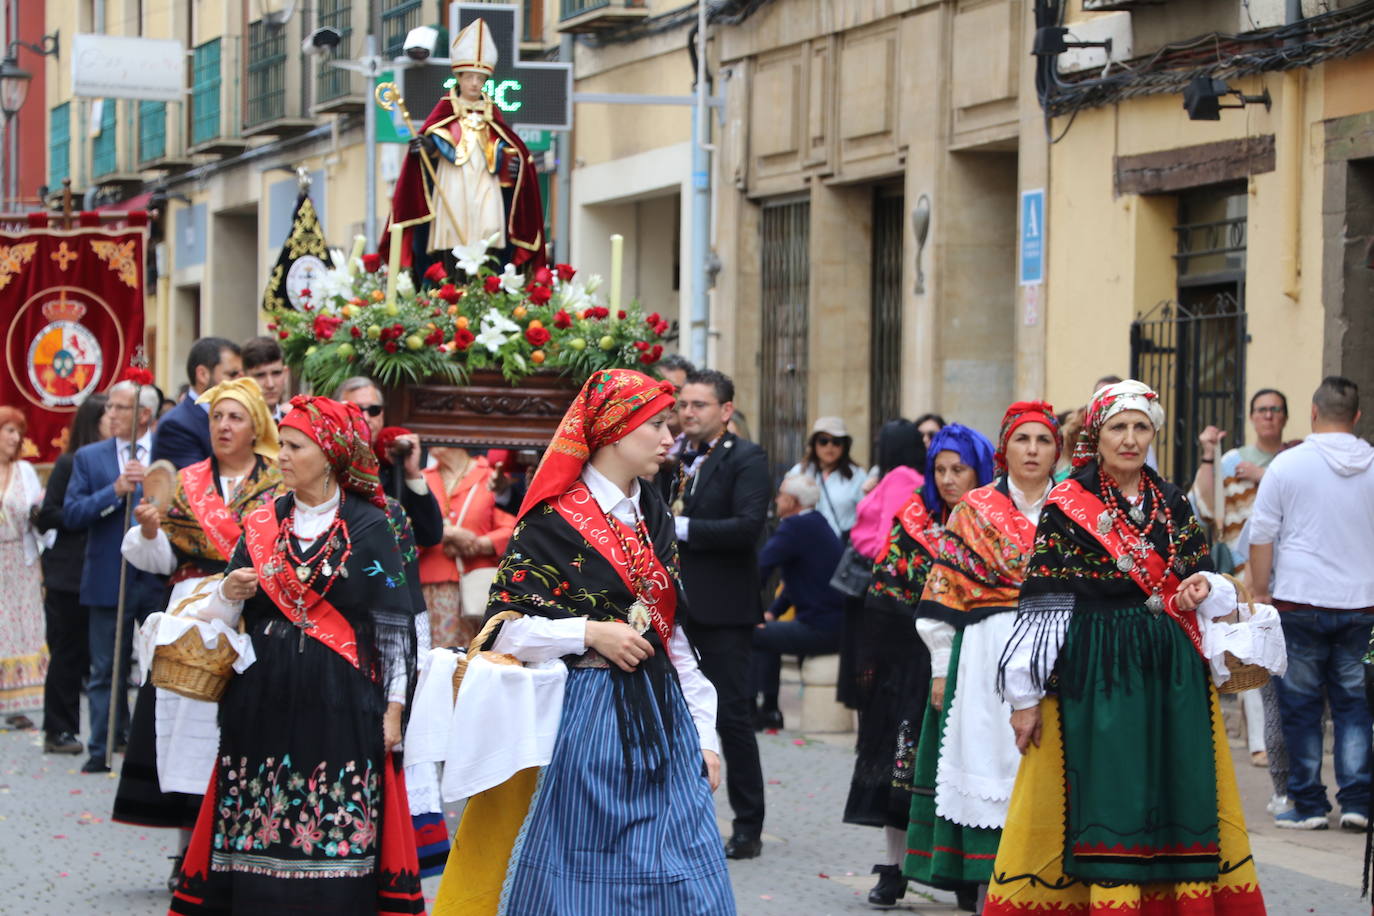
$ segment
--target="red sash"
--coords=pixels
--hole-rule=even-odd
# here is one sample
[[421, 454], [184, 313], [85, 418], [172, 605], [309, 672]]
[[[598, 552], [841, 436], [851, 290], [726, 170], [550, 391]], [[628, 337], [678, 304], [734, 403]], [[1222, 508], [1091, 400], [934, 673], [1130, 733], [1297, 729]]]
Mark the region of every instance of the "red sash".
[[[1056, 486], [1049, 495], [1048, 502], [1055, 504], [1076, 524], [1095, 539], [1114, 560], [1127, 556], [1136, 557], [1130, 550], [1140, 542], [1140, 536], [1132, 532], [1129, 540], [1121, 535], [1120, 526], [1113, 524], [1109, 527], [1102, 520], [1111, 518], [1104, 503], [1075, 480], [1070, 479]], [[1181, 582], [1173, 570], [1165, 568], [1165, 559], [1151, 546], [1143, 561], [1134, 562], [1127, 573], [1147, 595], [1153, 592], [1151, 582], [1160, 582], [1162, 577], [1161, 596], [1164, 600], [1164, 610], [1185, 632], [1196, 650], [1202, 655], [1200, 630], [1194, 613], [1178, 610], [1176, 594]]]
[[968, 504], [981, 515], [1000, 532], [1012, 540], [1027, 560], [1033, 551], [1036, 527], [1015, 505], [1012, 499], [994, 485], [974, 489], [966, 494], [962, 501]]
[[226, 561], [231, 559], [242, 532], [236, 519], [218, 492], [214, 482], [211, 458], [207, 458], [182, 469], [179, 473], [189, 508], [210, 542], [221, 554]]
[[[628, 589], [648, 606], [652, 623], [666, 648], [671, 640], [676, 608], [676, 590], [671, 576], [654, 551], [652, 544], [643, 545], [650, 555], [650, 574], [642, 584], [642, 593], [637, 591], [631, 579], [629, 559], [624, 553], [619, 539], [610, 528], [606, 514], [602, 511], [584, 482], [578, 479], [562, 496], [548, 501], [554, 510], [587, 540], [592, 546], [614, 569]], [[628, 541], [638, 541], [638, 533], [616, 519], [610, 522], [620, 527], [620, 535]]]
[[899, 512], [898, 519], [903, 529], [924, 548], [928, 554], [934, 555], [936, 546], [931, 536], [933, 523], [919, 493]]
[[[279, 527], [274, 500], [246, 515], [244, 522], [244, 533], [247, 550], [259, 577], [259, 585], [288, 620], [310, 636], [336, 652], [357, 668], [359, 663], [355, 631], [352, 626], [330, 602], [312, 590], [305, 590], [299, 604], [287, 594], [279, 577], [296, 575], [284, 560], [276, 556], [275, 548]], [[266, 572], [270, 563], [280, 564], [281, 568]]]

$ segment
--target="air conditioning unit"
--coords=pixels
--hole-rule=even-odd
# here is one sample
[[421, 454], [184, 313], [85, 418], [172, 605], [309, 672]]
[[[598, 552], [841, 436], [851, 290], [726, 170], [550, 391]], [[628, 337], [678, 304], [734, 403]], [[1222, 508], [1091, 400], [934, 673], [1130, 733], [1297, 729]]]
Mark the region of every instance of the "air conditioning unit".
[[1075, 22], [1066, 23], [1067, 30], [1066, 37], [1069, 41], [1092, 42], [1111, 41], [1110, 59], [1105, 48], [1069, 48], [1057, 57], [1058, 69], [1062, 74], [1102, 69], [1110, 62], [1128, 61], [1134, 56], [1132, 18], [1130, 12], [1113, 12]]

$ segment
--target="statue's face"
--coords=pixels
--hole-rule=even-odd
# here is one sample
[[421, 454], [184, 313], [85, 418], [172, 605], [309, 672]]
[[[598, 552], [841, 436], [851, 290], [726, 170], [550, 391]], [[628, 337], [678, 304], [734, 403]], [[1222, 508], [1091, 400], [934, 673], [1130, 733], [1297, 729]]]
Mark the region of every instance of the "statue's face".
[[472, 71], [465, 71], [457, 74], [458, 86], [460, 97], [466, 101], [472, 102], [481, 101], [483, 87], [487, 79], [486, 75], [480, 72]]

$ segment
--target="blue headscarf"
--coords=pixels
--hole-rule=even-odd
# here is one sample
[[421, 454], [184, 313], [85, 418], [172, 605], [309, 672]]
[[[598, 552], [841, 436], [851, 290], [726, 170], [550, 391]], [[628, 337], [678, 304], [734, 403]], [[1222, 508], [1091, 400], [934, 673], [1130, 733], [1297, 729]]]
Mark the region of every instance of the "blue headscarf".
[[963, 463], [976, 470], [976, 486], [986, 485], [994, 479], [994, 457], [995, 449], [991, 441], [977, 431], [957, 423], [950, 423], [936, 433], [927, 450], [925, 480], [922, 490], [923, 501], [935, 520], [940, 520], [946, 510], [936, 484], [934, 467], [936, 458], [941, 451], [952, 451], [959, 454]]

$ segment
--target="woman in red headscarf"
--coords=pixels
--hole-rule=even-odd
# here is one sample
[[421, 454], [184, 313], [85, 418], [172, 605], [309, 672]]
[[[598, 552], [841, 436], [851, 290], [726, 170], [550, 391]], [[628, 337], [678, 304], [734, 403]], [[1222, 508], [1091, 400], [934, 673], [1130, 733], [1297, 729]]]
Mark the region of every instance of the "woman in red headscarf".
[[247, 514], [224, 580], [194, 613], [242, 624], [251, 637], [256, 661], [231, 680], [220, 704], [220, 752], [171, 904], [170, 913], [418, 914], [424, 907], [404, 783], [391, 751], [399, 741], [416, 653], [414, 609], [396, 533], [386, 513], [366, 424], [356, 405], [298, 395], [281, 424], [279, 466], [287, 494]]
[[1058, 424], [1051, 405], [1036, 401], [1014, 403], [1005, 413], [994, 458], [999, 476], [990, 484], [970, 490], [951, 512], [946, 526], [934, 541], [934, 560], [916, 611], [916, 628], [931, 654], [933, 678], [917, 753], [904, 874], [924, 884], [968, 893], [988, 881], [1020, 759], [1007, 719], [1011, 710], [995, 691], [997, 665], [1014, 621], [1019, 591], [1033, 547], [1036, 525], [1050, 489], [1059, 451]]
[[[657, 473], [674, 441], [667, 427], [674, 403], [673, 386], [629, 370], [602, 370], [589, 379], [562, 421], [525, 498], [488, 603], [488, 615], [513, 610], [525, 616], [504, 622], [488, 647], [529, 664], [550, 663], [567, 667], [553, 747], [511, 831], [497, 825], [516, 805], [475, 796], [467, 805], [435, 908], [435, 915], [497, 912], [511, 916], [557, 913], [735, 913], [711, 792], [719, 781], [714, 690], [697, 668], [694, 653], [675, 618], [683, 597], [672, 518], [658, 491], [640, 481]], [[456, 716], [471, 702], [475, 659], [463, 680]], [[513, 742], [525, 723], [506, 720], [501, 734], [484, 738]]]

